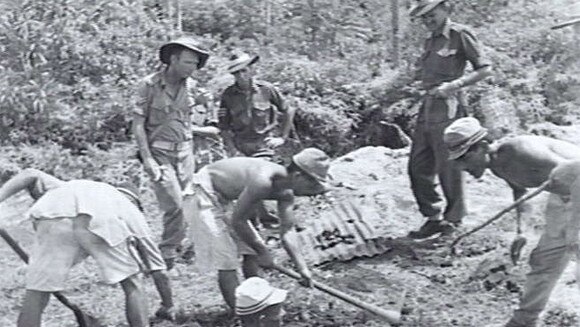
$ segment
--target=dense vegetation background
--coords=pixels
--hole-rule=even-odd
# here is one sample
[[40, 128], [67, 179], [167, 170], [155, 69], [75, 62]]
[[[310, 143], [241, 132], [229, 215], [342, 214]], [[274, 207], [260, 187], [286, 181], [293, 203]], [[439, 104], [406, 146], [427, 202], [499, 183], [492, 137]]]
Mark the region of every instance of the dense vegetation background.
[[[412, 81], [414, 63], [427, 33], [419, 22], [411, 22], [407, 14], [412, 0], [198, 0], [162, 1], [112, 0], [108, 1], [82, 0], [28, 1], [2, 0], [0, 18], [0, 134], [4, 165], [35, 166], [58, 173], [66, 171], [66, 178], [90, 176], [99, 179], [112, 166], [137, 166], [126, 161], [132, 151], [114, 149], [127, 147], [131, 136], [128, 129], [135, 85], [140, 78], [158, 68], [157, 49], [164, 42], [181, 34], [197, 35], [213, 53], [208, 65], [195, 76], [216, 98], [232, 79], [223, 69], [232, 50], [243, 50], [262, 55], [257, 75], [281, 88], [289, 104], [299, 109], [296, 121], [297, 133], [304, 146], [315, 145], [336, 156], [365, 144], [385, 144], [379, 120], [396, 123], [407, 133], [411, 132], [420, 97], [418, 85]], [[473, 26], [494, 65], [495, 76], [470, 89], [470, 110], [498, 135], [525, 130], [531, 123], [547, 121], [557, 124], [570, 124], [576, 122], [580, 96], [579, 37], [569, 28], [553, 32], [548, 27], [564, 19], [573, 0], [473, 0], [455, 2], [454, 20]]]

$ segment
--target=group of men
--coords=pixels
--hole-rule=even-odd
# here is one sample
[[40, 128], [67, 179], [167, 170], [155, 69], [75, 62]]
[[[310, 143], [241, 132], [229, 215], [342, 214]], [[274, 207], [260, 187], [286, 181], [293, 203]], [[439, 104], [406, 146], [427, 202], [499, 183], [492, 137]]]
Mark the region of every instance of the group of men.
[[[279, 308], [287, 293], [274, 288], [258, 276], [259, 267], [273, 267], [274, 260], [256, 230], [256, 217], [272, 221], [262, 201], [276, 200], [281, 241], [307, 286], [311, 283], [311, 273], [295, 240], [293, 208], [294, 197], [321, 194], [327, 190], [325, 185], [330, 159], [322, 150], [307, 148], [292, 156], [289, 165], [283, 166], [273, 161], [275, 150], [286, 142], [290, 134], [295, 110], [287, 106], [278, 90], [270, 84], [254, 79], [253, 66], [260, 58], [241, 53], [231, 57], [227, 70], [236, 81], [223, 92], [217, 121], [201, 126], [191, 123], [192, 107], [208, 103], [190, 76], [206, 64], [211, 54], [192, 38], [183, 37], [164, 44], [158, 52], [163, 69], [143, 79], [138, 88], [136, 105], [133, 114], [133, 129], [144, 168], [150, 177], [163, 215], [163, 230], [158, 248], [154, 243], [140, 208], [138, 192], [131, 188], [84, 180], [63, 181], [35, 169], [23, 170], [0, 187], [0, 203], [21, 190], [27, 190], [36, 201], [28, 213], [36, 228], [36, 240], [27, 275], [27, 291], [18, 321], [18, 327], [40, 327], [41, 316], [51, 292], [63, 290], [69, 268], [88, 255], [95, 258], [103, 279], [109, 283], [120, 283], [126, 296], [126, 311], [130, 327], [148, 326], [145, 298], [136, 274], [142, 271], [150, 272], [162, 300], [157, 315], [171, 320], [173, 307], [171, 290], [165, 270], [172, 269], [188, 230], [195, 247], [197, 263], [202, 270], [217, 272], [218, 286], [227, 305], [244, 317], [246, 326], [275, 326], [280, 323]], [[463, 88], [491, 75], [491, 66], [478, 40], [468, 27], [449, 20], [450, 6], [447, 0], [419, 0], [410, 15], [420, 19], [432, 34], [425, 42], [418, 76], [426, 93], [417, 120], [408, 167], [412, 190], [425, 222], [418, 230], [409, 232], [410, 238], [421, 239], [438, 234], [449, 235], [458, 227], [466, 213], [463, 195], [462, 169], [479, 179], [487, 168], [509, 184], [516, 200], [525, 194], [526, 189], [550, 180], [550, 196], [546, 212], [546, 229], [530, 259], [531, 271], [518, 309], [506, 326], [534, 326], [556, 282], [572, 255], [578, 255], [578, 231], [580, 227], [580, 160], [580, 148], [566, 142], [540, 136], [520, 136], [495, 143], [476, 119], [467, 116]], [[220, 138], [242, 155], [221, 160], [196, 168], [193, 136]], [[444, 210], [436, 188], [437, 176], [447, 202]], [[240, 286], [237, 269], [242, 269], [246, 281]], [[468, 61], [474, 69], [471, 73], [463, 73]], [[527, 214], [522, 206], [517, 215]]]
[[[416, 231], [411, 231], [408, 236], [417, 240], [437, 235], [452, 235], [466, 213], [463, 195], [462, 170], [479, 179], [488, 167], [494, 175], [506, 181], [513, 191], [514, 200], [521, 198], [528, 188], [538, 187], [549, 180], [547, 191], [551, 193], [545, 211], [546, 228], [530, 257], [529, 262], [531, 267], [518, 308], [504, 327], [535, 327], [540, 314], [547, 304], [550, 295], [571, 257], [580, 257], [578, 235], [580, 228], [580, 181], [577, 176], [580, 171], [580, 148], [571, 143], [547, 137], [526, 135], [493, 142], [477, 119], [466, 116], [461, 88], [483, 79], [491, 74], [491, 66], [474, 34], [466, 27], [449, 21], [450, 6], [446, 0], [420, 0], [411, 13], [413, 17], [421, 19], [432, 34], [425, 42], [423, 55], [420, 60], [420, 78], [426, 93], [417, 120], [408, 167], [412, 188], [420, 211], [428, 220]], [[445, 197], [446, 207], [442, 210], [440, 197], [436, 190], [435, 178], [436, 174]], [[517, 209], [518, 220], [527, 216], [527, 206], [520, 205]], [[464, 69], [467, 62], [471, 63], [473, 71], [464, 75]], [[577, 19], [569, 24], [563, 23], [553, 28], [559, 28], [578, 23]]]

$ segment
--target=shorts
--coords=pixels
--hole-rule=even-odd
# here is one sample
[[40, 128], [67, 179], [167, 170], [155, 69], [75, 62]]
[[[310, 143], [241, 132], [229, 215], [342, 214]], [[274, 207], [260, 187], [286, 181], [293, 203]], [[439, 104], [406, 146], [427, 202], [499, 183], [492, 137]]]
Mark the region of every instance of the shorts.
[[[60, 218], [40, 220], [35, 220], [36, 237], [34, 248], [31, 255], [27, 271], [26, 288], [34, 291], [53, 292], [63, 290], [71, 268], [89, 256], [94, 258], [98, 266], [100, 276], [105, 283], [112, 284], [118, 283], [143, 270], [147, 266], [143, 263], [132, 238], [113, 247], [103, 239], [88, 230], [90, 216], [82, 214], [73, 218]], [[165, 269], [165, 264], [155, 244], [148, 238], [142, 237], [138, 239], [142, 245], [143, 252], [152, 271]]]
[[[212, 185], [210, 176], [206, 169], [202, 169], [194, 176], [194, 194], [186, 196], [184, 202], [184, 214], [189, 223], [191, 236], [196, 250], [196, 262], [200, 270], [204, 272], [219, 270], [235, 270], [240, 267], [239, 256], [244, 255], [256, 255], [255, 251], [247, 244], [239, 239], [231, 224], [230, 204], [220, 200]], [[248, 220], [249, 225], [257, 238], [262, 239]]]

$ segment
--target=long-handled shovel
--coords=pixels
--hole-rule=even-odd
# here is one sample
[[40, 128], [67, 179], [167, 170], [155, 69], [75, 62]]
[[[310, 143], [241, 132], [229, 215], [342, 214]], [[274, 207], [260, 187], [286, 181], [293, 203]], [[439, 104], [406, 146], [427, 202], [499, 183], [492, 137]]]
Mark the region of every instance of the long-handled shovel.
[[[358, 299], [348, 294], [324, 284], [313, 280], [312, 283], [315, 288], [349, 303], [379, 316], [391, 324], [396, 325], [400, 324], [401, 312], [402, 307], [397, 311], [383, 309]], [[286, 275], [295, 279], [301, 279], [301, 275], [292, 270], [276, 265], [272, 268]], [[404, 301], [404, 294], [403, 299]]]
[[[98, 319], [90, 315], [85, 313], [76, 305], [70, 302], [64, 295], [59, 292], [55, 292], [51, 293], [57, 298], [57, 300], [73, 311], [79, 327], [105, 327], [98, 320]], [[29, 258], [27, 254], [20, 246], [15, 239], [11, 237], [5, 229], [0, 228], [0, 235], [6, 242], [18, 255], [24, 262], [28, 263]]]
[[532, 192], [525, 195], [505, 208], [482, 224], [463, 234], [457, 237], [450, 245], [451, 253], [455, 255], [455, 246], [464, 238], [471, 235], [489, 225], [500, 218], [505, 214], [510, 211], [516, 208], [521, 204], [526, 201], [536, 196], [546, 189], [550, 184], [550, 180], [548, 180], [539, 187]]

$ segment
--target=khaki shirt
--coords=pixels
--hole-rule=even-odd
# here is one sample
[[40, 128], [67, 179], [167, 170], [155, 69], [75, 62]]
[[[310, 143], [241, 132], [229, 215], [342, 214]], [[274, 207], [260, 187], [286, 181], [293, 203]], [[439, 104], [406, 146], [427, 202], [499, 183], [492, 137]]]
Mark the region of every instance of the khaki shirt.
[[[481, 44], [468, 27], [447, 20], [443, 29], [440, 34], [433, 34], [424, 42], [424, 51], [419, 61], [420, 77], [424, 89], [428, 91], [438, 86], [444, 82], [448, 82], [461, 77], [464, 73], [467, 62], [471, 62], [474, 71], [491, 65], [489, 59], [484, 55]], [[424, 104], [420, 111], [418, 120], [436, 123], [455, 119], [465, 115], [464, 110], [460, 105], [463, 101], [462, 95], [459, 91], [457, 95], [446, 99], [426, 96]]]
[[227, 88], [222, 95], [218, 117], [220, 129], [232, 131], [237, 137], [250, 140], [259, 138], [268, 135], [277, 125], [277, 112], [286, 112], [286, 108], [281, 96], [274, 86], [262, 81], [254, 81], [252, 89], [249, 91], [242, 90], [235, 84]]
[[172, 142], [183, 142], [191, 139], [192, 121], [193, 110], [197, 93], [196, 91], [195, 82], [192, 78], [187, 78], [174, 98], [166, 90], [166, 82], [162, 71], [150, 75], [144, 78], [141, 82], [138, 88], [136, 105], [133, 114], [145, 117], [145, 127], [147, 135], [154, 139], [149, 139], [149, 142], [156, 140]]

